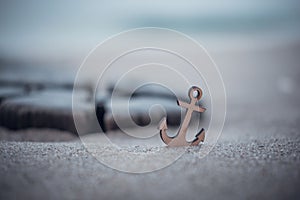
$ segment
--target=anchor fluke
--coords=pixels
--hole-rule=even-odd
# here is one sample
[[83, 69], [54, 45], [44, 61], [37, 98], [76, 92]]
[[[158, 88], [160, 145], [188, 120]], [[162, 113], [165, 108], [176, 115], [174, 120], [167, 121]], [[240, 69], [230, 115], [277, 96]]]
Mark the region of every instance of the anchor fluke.
[[191, 143], [192, 146], [197, 146], [200, 142], [204, 142], [205, 136], [205, 130], [202, 128], [199, 132], [195, 137], [195, 138]]
[[160, 122], [158, 128], [160, 131], [160, 136], [163, 142], [168, 145], [172, 140], [173, 138], [168, 136], [166, 132], [167, 128], [168, 130], [166, 118], [165, 116]]
[[160, 121], [158, 129], [160, 130], [164, 130], [168, 129], [166, 119], [166, 117], [165, 117]]

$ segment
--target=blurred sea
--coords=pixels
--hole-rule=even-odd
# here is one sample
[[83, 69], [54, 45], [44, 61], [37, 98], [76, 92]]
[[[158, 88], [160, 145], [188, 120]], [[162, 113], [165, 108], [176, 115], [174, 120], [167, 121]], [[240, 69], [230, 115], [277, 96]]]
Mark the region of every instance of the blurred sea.
[[194, 38], [206, 47], [210, 51], [246, 50], [267, 47], [272, 48], [277, 45], [288, 45], [299, 41], [300, 22], [299, 1], [293, 0], [240, 1], [236, 0], [208, 1], [204, 2], [195, 0], [189, 1], [156, 1], [146, 2], [137, 0], [116, 2], [87, 1], [59, 1], [43, 2], [32, 0], [26, 1], [15, 1], [1, 2], [0, 11], [0, 58], [5, 61], [16, 63], [54, 63], [61, 65], [78, 66], [89, 51], [99, 43], [110, 36], [129, 29], [143, 27], [159, 27], [173, 29], [184, 33]]
[[[73, 77], [81, 63], [91, 49], [110, 36], [129, 29], [144, 27], [157, 27], [173, 29], [184, 33], [192, 37], [205, 47], [219, 67], [224, 80], [229, 100], [240, 101], [240, 97], [245, 101], [255, 102], [261, 99], [276, 99], [279, 93], [291, 99], [299, 98], [297, 87], [299, 83], [300, 13], [300, 2], [296, 0], [286, 0], [246, 1], [234, 0], [208, 1], [204, 2], [195, 0], [187, 1], [154, 1], [148, 2], [135, 0], [118, 2], [86, 1], [56, 1], [46, 2], [29, 0], [27, 1], [1, 1], [0, 12], [0, 62], [2, 77], [13, 79], [25, 78], [32, 79], [30, 74], [50, 74], [53, 79], [61, 70], [65, 76], [57, 75], [59, 80], [73, 80], [68, 75]], [[38, 73], [33, 73], [29, 71], [38, 71]]]

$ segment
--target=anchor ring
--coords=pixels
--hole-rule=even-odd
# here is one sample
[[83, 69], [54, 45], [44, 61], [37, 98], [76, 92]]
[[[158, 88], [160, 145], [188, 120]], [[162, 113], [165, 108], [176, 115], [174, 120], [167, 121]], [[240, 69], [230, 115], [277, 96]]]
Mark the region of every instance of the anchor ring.
[[192, 99], [197, 100], [197, 101], [201, 99], [203, 93], [201, 89], [200, 88], [196, 86], [192, 86], [189, 90], [188, 95], [190, 97], [191, 101]]

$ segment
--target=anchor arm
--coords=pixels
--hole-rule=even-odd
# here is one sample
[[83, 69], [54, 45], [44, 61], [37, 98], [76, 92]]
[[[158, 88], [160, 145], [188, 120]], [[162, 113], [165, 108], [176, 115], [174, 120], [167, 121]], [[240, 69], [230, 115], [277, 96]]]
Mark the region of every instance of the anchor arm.
[[163, 142], [168, 145], [172, 140], [175, 137], [169, 137], [166, 132], [167, 128], [168, 130], [166, 119], [166, 117], [165, 117], [160, 121], [158, 129], [160, 130], [160, 136]]
[[166, 118], [164, 117], [160, 122], [158, 129], [160, 130], [160, 136], [162, 140], [166, 145], [171, 146], [186, 146], [190, 145], [192, 146], [196, 146], [201, 142], [203, 142], [205, 137], [205, 132], [203, 128], [197, 135], [196, 135], [194, 140], [190, 142], [187, 142], [184, 136], [184, 139], [179, 139], [177, 136], [179, 135], [173, 137], [169, 137], [166, 132], [168, 128], [167, 127]]

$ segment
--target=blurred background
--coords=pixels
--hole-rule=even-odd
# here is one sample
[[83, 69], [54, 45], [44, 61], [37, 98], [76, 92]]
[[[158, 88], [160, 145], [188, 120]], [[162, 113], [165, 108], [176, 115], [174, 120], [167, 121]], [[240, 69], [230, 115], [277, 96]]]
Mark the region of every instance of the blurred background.
[[[300, 115], [299, 111], [300, 105], [300, 0], [227, 0], [209, 1], [191, 0], [179, 1], [173, 0], [153, 1], [132, 0], [112, 1], [54, 0], [50, 1], [18, 0], [0, 0], [0, 199], [94, 199], [168, 199], [248, 199], [299, 199], [300, 161], [299, 145]], [[91, 111], [90, 104], [93, 100], [90, 77], [78, 85], [76, 109], [72, 113], [72, 92], [76, 72], [86, 56], [98, 44], [111, 36], [127, 30], [142, 27], [156, 27], [172, 29], [183, 33], [195, 39], [207, 50], [220, 70], [225, 85], [227, 97], [227, 114], [224, 128], [218, 142], [205, 158], [201, 152], [207, 144], [188, 149], [183, 156], [170, 166], [154, 173], [136, 174], [121, 173], [99, 163], [93, 154], [126, 167], [139, 162], [133, 169], [141, 169], [145, 166], [153, 166], [168, 161], [160, 155], [179, 155], [180, 148], [165, 148], [157, 132], [154, 137], [139, 143], [133, 137], [129, 138], [119, 130], [111, 111], [110, 96], [114, 83], [97, 92], [95, 102], [98, 122], [112, 141], [125, 146], [117, 149], [112, 148], [91, 134], [84, 137], [96, 142], [95, 154], [88, 152], [76, 135], [73, 117], [75, 115], [83, 133], [88, 133], [98, 131], [88, 118]], [[131, 94], [127, 91], [138, 79], [133, 79], [121, 85], [119, 92], [120, 96], [115, 105], [123, 124], [127, 124], [128, 116], [124, 116], [125, 98], [131, 95], [130, 113], [137, 125], [144, 126], [150, 122], [148, 111], [154, 102], [164, 107], [168, 117], [168, 125], [174, 125], [174, 129], [178, 128], [182, 110], [176, 104], [175, 96], [168, 89], [151, 85], [140, 88]], [[157, 155], [161, 162], [145, 162], [144, 158], [150, 155]], [[134, 130], [135, 134], [153, 133], [152, 129]], [[193, 131], [189, 130], [193, 137], [200, 128], [208, 129], [204, 123]], [[161, 109], [156, 107], [152, 113], [158, 113], [157, 120], [161, 119]], [[209, 119], [209, 108], [200, 119]], [[200, 101], [203, 107], [209, 107], [206, 102]], [[97, 134], [101, 138], [107, 138], [102, 134]], [[169, 129], [170, 134], [176, 132]], [[149, 141], [148, 146], [143, 143]], [[176, 41], [170, 41], [177, 45]]]
[[[25, 1], [0, 1], [0, 96], [1, 104], [0, 124], [5, 127], [15, 129], [34, 127], [57, 128], [63, 130], [74, 131], [70, 109], [71, 90], [76, 72], [84, 58], [96, 45], [110, 36], [129, 29], [144, 27], [157, 27], [173, 29], [187, 34], [203, 45], [213, 58], [219, 68], [224, 80], [228, 101], [228, 120], [237, 120], [242, 115], [254, 112], [262, 118], [267, 118], [268, 110], [274, 110], [287, 104], [292, 105], [289, 115], [294, 118], [298, 116], [294, 109], [300, 97], [298, 88], [300, 71], [299, 66], [300, 34], [300, 2], [296, 0], [241, 1], [237, 0], [207, 1], [153, 1], [149, 2], [136, 0], [116, 2], [112, 1], [57, 1], [45, 2], [29, 0]], [[107, 106], [103, 104], [103, 97], [99, 97], [98, 116], [102, 124], [113, 127], [112, 122], [105, 122], [104, 111]], [[88, 85], [83, 87], [84, 99], [89, 97]], [[64, 121], [63, 125], [60, 120], [54, 121], [59, 117]], [[245, 106], [249, 106], [250, 110], [246, 110]], [[42, 121], [43, 116], [47, 122]]]

